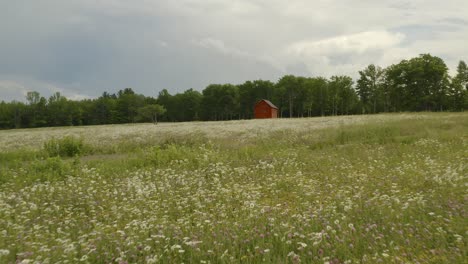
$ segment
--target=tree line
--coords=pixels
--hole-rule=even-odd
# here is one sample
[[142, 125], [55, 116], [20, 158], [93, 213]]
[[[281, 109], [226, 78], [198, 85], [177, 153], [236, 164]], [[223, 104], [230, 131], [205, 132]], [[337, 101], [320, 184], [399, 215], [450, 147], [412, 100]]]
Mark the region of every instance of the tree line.
[[176, 122], [180, 121], [248, 119], [253, 118], [253, 106], [259, 99], [269, 99], [279, 108], [279, 117], [302, 117], [410, 111], [464, 111], [468, 106], [468, 67], [464, 61], [459, 62], [455, 76], [450, 76], [446, 65], [442, 59], [428, 54], [423, 54], [417, 57], [383, 68], [372, 64], [359, 72], [359, 78], [355, 83], [350, 76], [333, 76], [329, 79], [321, 77], [304, 77], [289, 75], [284, 76], [275, 83], [267, 80], [247, 81], [239, 85], [227, 84], [210, 84], [201, 92], [191, 89], [172, 95], [165, 89], [160, 92], [156, 98], [135, 93], [132, 88], [126, 88], [114, 94], [104, 92], [99, 98], [76, 101], [68, 99], [57, 92], [47, 99], [34, 91], [27, 93], [26, 102], [13, 101], [0, 103], [0, 129], [58, 126], [73, 126], [163, 121]]

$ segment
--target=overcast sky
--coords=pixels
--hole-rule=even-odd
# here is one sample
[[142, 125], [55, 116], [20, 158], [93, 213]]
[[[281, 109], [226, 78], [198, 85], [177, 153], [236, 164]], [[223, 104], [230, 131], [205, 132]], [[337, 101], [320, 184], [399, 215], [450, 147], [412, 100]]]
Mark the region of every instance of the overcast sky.
[[22, 99], [27, 91], [35, 90], [47, 97], [57, 91], [72, 99], [97, 97], [105, 91], [113, 93], [126, 87], [132, 87], [136, 92], [155, 97], [165, 87], [173, 94], [191, 88], [201, 90], [211, 83], [241, 83], [247, 80], [264, 79], [276, 81], [285, 74], [316, 76], [349, 75], [356, 79], [358, 71], [373, 63], [384, 67], [426, 52], [443, 58], [453, 73], [459, 60], [468, 61], [468, 0], [267, 0], [36, 0], [0, 0], [0, 100]]

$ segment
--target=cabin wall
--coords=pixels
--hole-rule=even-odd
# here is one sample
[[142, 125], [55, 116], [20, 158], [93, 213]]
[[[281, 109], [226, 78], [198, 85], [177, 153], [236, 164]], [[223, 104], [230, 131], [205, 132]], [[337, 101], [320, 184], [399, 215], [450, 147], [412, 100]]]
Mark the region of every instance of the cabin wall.
[[277, 118], [278, 116], [278, 109], [272, 108], [271, 109], [271, 118]]
[[275, 109], [271, 107], [265, 102], [262, 101], [256, 105], [254, 111], [254, 115], [256, 119], [269, 118], [276, 118], [277, 116], [277, 109]]

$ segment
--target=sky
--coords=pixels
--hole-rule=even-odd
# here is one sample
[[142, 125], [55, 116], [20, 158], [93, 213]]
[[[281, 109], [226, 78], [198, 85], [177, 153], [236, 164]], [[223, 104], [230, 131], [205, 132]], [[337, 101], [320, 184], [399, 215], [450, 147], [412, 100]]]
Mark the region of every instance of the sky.
[[209, 84], [216, 83], [240, 84], [247, 80], [270, 80], [275, 82], [284, 75], [317, 76], [347, 75], [357, 78], [358, 72], [371, 63], [384, 67], [426, 53], [443, 58], [453, 75], [459, 60], [468, 61], [468, 1], [464, 0], [221, 0], [42, 0], [0, 0], [0, 101], [23, 100], [27, 91], [37, 91], [46, 98], [57, 92], [71, 99], [96, 98], [106, 91], [112, 93], [129, 86], [138, 93], [155, 97], [163, 88], [174, 94], [191, 88], [201, 91]]

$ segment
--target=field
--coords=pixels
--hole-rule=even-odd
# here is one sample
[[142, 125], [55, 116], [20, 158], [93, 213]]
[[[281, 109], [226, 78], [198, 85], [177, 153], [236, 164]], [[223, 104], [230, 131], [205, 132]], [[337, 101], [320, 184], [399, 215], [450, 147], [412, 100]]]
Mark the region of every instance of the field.
[[0, 131], [0, 263], [325, 263], [466, 263], [468, 252], [468, 192], [468, 113], [393, 114], [293, 119], [148, 124], [50, 128]]

